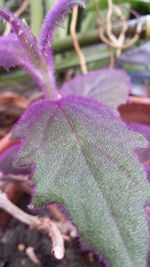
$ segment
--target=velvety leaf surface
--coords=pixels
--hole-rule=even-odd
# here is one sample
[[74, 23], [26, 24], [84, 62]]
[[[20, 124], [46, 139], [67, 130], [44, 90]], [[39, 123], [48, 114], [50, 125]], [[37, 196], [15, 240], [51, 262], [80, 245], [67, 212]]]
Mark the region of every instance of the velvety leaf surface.
[[35, 67], [30, 60], [27, 52], [22, 45], [16, 35], [12, 33], [13, 34], [10, 34], [6, 37], [0, 37], [0, 66], [1, 66], [8, 70], [12, 67], [19, 66], [20, 66], [28, 72], [33, 77], [34, 77], [40, 87], [43, 88], [44, 86], [44, 82], [41, 76], [41, 73], [39, 69], [35, 68]]
[[76, 77], [63, 85], [61, 89], [61, 93], [64, 97], [65, 96], [72, 94], [87, 96], [98, 100], [114, 108], [116, 108], [121, 104], [126, 102], [128, 98], [129, 90], [130, 86], [129, 83], [129, 79], [126, 73], [122, 71], [113, 69], [106, 69], [102, 70], [92, 71], [86, 75], [81, 75], [77, 77]]
[[85, 7], [86, 0], [57, 0], [56, 2], [45, 18], [44, 23], [43, 23], [39, 39], [39, 47], [41, 51], [45, 53], [46, 56], [48, 52], [47, 49], [48, 47], [48, 50], [51, 50], [50, 44], [52, 43], [52, 39], [54, 31], [59, 24], [63, 21], [65, 15], [70, 12], [72, 7], [76, 5], [78, 5], [82, 7]]
[[70, 12], [73, 7], [73, 6], [77, 5], [85, 8], [85, 4], [86, 0], [57, 0], [53, 7], [52, 8], [48, 13], [43, 22], [40, 35], [38, 40], [38, 44], [39, 50], [42, 54], [46, 61], [49, 67], [49, 72], [51, 83], [53, 88], [57, 89], [56, 81], [54, 75], [55, 69], [53, 60], [52, 43], [53, 35], [54, 31], [59, 25], [61, 23], [64, 21], [64, 17]]
[[14, 144], [6, 150], [4, 152], [0, 153], [0, 172], [4, 174], [12, 174], [19, 175], [19, 174], [23, 175], [27, 175], [31, 174], [31, 171], [29, 167], [21, 168], [15, 168], [13, 165], [14, 160], [19, 150], [20, 146], [19, 144]]
[[37, 43], [35, 38], [28, 27], [23, 24], [20, 19], [19, 19], [11, 12], [2, 8], [0, 8], [0, 18], [1, 18], [11, 24], [13, 30], [22, 45], [30, 55], [32, 57], [36, 56], [37, 58], [39, 55], [37, 49]]
[[15, 34], [11, 34], [6, 37], [0, 37], [0, 66], [1, 66], [8, 70], [9, 68], [14, 67], [18, 65], [22, 65], [26, 63], [28, 60], [27, 56], [25, 51]]
[[127, 124], [131, 127], [130, 128], [139, 133], [143, 135], [148, 141], [150, 144], [150, 125], [143, 124], [134, 122], [130, 122]]
[[128, 130], [124, 124], [112, 113], [110, 109], [93, 100], [75, 96], [70, 96], [55, 102], [48, 100], [43, 100], [33, 105], [23, 116], [13, 130], [13, 140], [20, 137], [24, 140], [23, 145], [17, 160], [16, 165], [23, 165], [32, 163], [36, 166], [34, 176], [36, 188], [33, 204], [37, 207], [53, 202], [57, 202], [62, 203], [69, 212], [70, 216], [80, 231], [81, 238], [86, 246], [95, 248], [98, 251], [105, 257], [112, 267], [145, 267], [148, 244], [148, 235], [147, 224], [145, 216], [144, 207], [149, 193], [149, 189], [143, 169], [138, 160], [134, 152], [137, 147], [142, 147], [146, 145], [146, 141], [138, 134]]
[[145, 171], [147, 172], [147, 174], [149, 182], [150, 182], [150, 126], [148, 125], [137, 123], [129, 123], [127, 124], [131, 127], [130, 128], [139, 133], [143, 135], [148, 141], [149, 142], [149, 146], [148, 147], [144, 149], [140, 149], [138, 152], [138, 155], [141, 162], [143, 163]]

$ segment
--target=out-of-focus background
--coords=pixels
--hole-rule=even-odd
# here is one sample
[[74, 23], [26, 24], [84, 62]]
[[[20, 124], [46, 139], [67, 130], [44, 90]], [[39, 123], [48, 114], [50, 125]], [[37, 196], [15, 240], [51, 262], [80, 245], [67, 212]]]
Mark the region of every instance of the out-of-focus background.
[[[150, 140], [150, 39], [150, 0], [88, 0], [88, 4], [86, 9], [79, 8], [78, 10], [75, 33], [71, 32], [72, 12], [65, 18], [63, 24], [58, 26], [55, 32], [52, 44], [55, 62], [55, 72], [59, 86], [74, 77], [82, 73], [102, 68], [119, 68], [124, 70], [129, 74], [131, 81], [131, 85], [129, 104], [121, 106], [119, 110], [123, 119], [128, 122], [132, 122], [136, 123], [137, 131], [146, 133], [146, 137]], [[49, 206], [41, 211], [31, 212], [27, 207], [30, 201], [31, 193], [31, 182], [26, 180], [30, 173], [28, 169], [22, 170], [19, 177], [15, 172], [12, 163], [15, 154], [18, 150], [18, 144], [13, 144], [8, 141], [11, 129], [14, 124], [20, 117], [30, 103], [41, 97], [39, 90], [34, 80], [25, 71], [18, 67], [11, 69], [9, 72], [0, 67], [0, 189], [5, 192], [10, 200], [22, 210], [33, 215], [48, 216], [54, 221], [66, 239], [65, 248], [65, 258], [61, 261], [56, 260], [50, 252], [52, 244], [50, 239], [47, 235], [29, 227], [10, 216], [7, 212], [0, 210], [0, 267], [19, 267], [23, 266], [28, 267], [36, 266], [43, 267], [66, 267], [87, 267], [106, 266], [102, 258], [98, 260], [96, 256], [90, 251], [81, 251], [76, 240], [77, 232], [57, 205]], [[56, 0], [0, 0], [0, 6], [11, 11], [23, 21], [25, 25], [29, 25], [33, 33], [38, 37], [43, 20], [48, 11], [54, 6]], [[11, 31], [10, 24], [0, 21], [0, 32], [2, 36], [7, 36]], [[149, 150], [143, 155], [145, 165], [149, 171], [150, 159], [150, 155]], [[138, 123], [143, 123], [145, 128], [141, 128]], [[76, 41], [78, 45], [77, 50], [75, 47]]]

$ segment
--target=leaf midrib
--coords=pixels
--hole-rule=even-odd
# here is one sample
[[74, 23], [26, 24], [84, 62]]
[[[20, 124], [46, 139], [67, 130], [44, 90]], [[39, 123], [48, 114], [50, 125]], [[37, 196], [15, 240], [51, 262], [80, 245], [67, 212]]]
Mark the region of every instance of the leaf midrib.
[[86, 164], [96, 183], [106, 203], [106, 204], [109, 214], [113, 221], [117, 232], [120, 237], [120, 239], [122, 243], [122, 245], [125, 251], [127, 256], [128, 256], [129, 262], [132, 265], [130, 266], [134, 266], [134, 264], [132, 262], [132, 258], [129, 252], [129, 250], [124, 241], [121, 234], [120, 229], [116, 220], [114, 216], [113, 215], [112, 210], [110, 206], [107, 198], [104, 193], [101, 189], [97, 181], [97, 175], [95, 174], [90, 166], [91, 165], [86, 156], [84, 153], [84, 151], [81, 144], [80, 143], [80, 137], [75, 131], [71, 123], [70, 122], [69, 117], [66, 113], [61, 105], [62, 104], [58, 104], [58, 108], [61, 110], [64, 115], [65, 118], [68, 123], [70, 128], [74, 135], [78, 145], [80, 149]]

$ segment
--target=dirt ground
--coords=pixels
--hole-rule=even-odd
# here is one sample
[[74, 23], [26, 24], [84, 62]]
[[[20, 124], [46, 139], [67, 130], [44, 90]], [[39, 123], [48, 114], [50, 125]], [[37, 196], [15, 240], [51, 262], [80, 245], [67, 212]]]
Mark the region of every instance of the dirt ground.
[[[65, 242], [65, 256], [63, 260], [59, 261], [55, 259], [51, 252], [51, 242], [50, 238], [46, 235], [36, 230], [28, 228], [29, 227], [13, 218], [12, 218], [6, 228], [0, 231], [0, 267], [105, 267], [106, 265], [101, 262], [97, 257], [90, 252], [84, 252], [80, 249], [78, 240], [75, 239], [70, 241]], [[26, 249], [30, 247], [34, 248], [34, 251], [40, 263], [36, 264], [29, 258], [26, 252]], [[28, 199], [26, 196], [23, 196], [20, 201], [19, 205], [23, 210], [27, 211], [27, 207]]]

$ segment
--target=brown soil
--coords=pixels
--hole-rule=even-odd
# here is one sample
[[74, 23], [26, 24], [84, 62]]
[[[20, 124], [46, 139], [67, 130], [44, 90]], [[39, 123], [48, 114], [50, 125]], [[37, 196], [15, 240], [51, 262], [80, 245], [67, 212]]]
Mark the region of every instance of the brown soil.
[[[77, 240], [67, 241], [65, 244], [65, 258], [61, 261], [56, 260], [51, 253], [51, 241], [49, 237], [40, 232], [36, 230], [31, 229], [27, 226], [13, 218], [12, 218], [7, 226], [4, 230], [0, 230], [0, 267], [61, 267], [105, 267], [104, 263], [100, 263], [98, 258], [90, 252], [86, 251], [83, 252], [80, 247]], [[39, 260], [39, 264], [35, 264], [30, 260], [25, 251], [29, 247], [33, 247], [36, 255]], [[27, 205], [29, 200], [26, 194], [21, 199], [19, 205], [23, 210], [27, 211]], [[23, 252], [18, 248], [22, 246], [24, 247]]]

